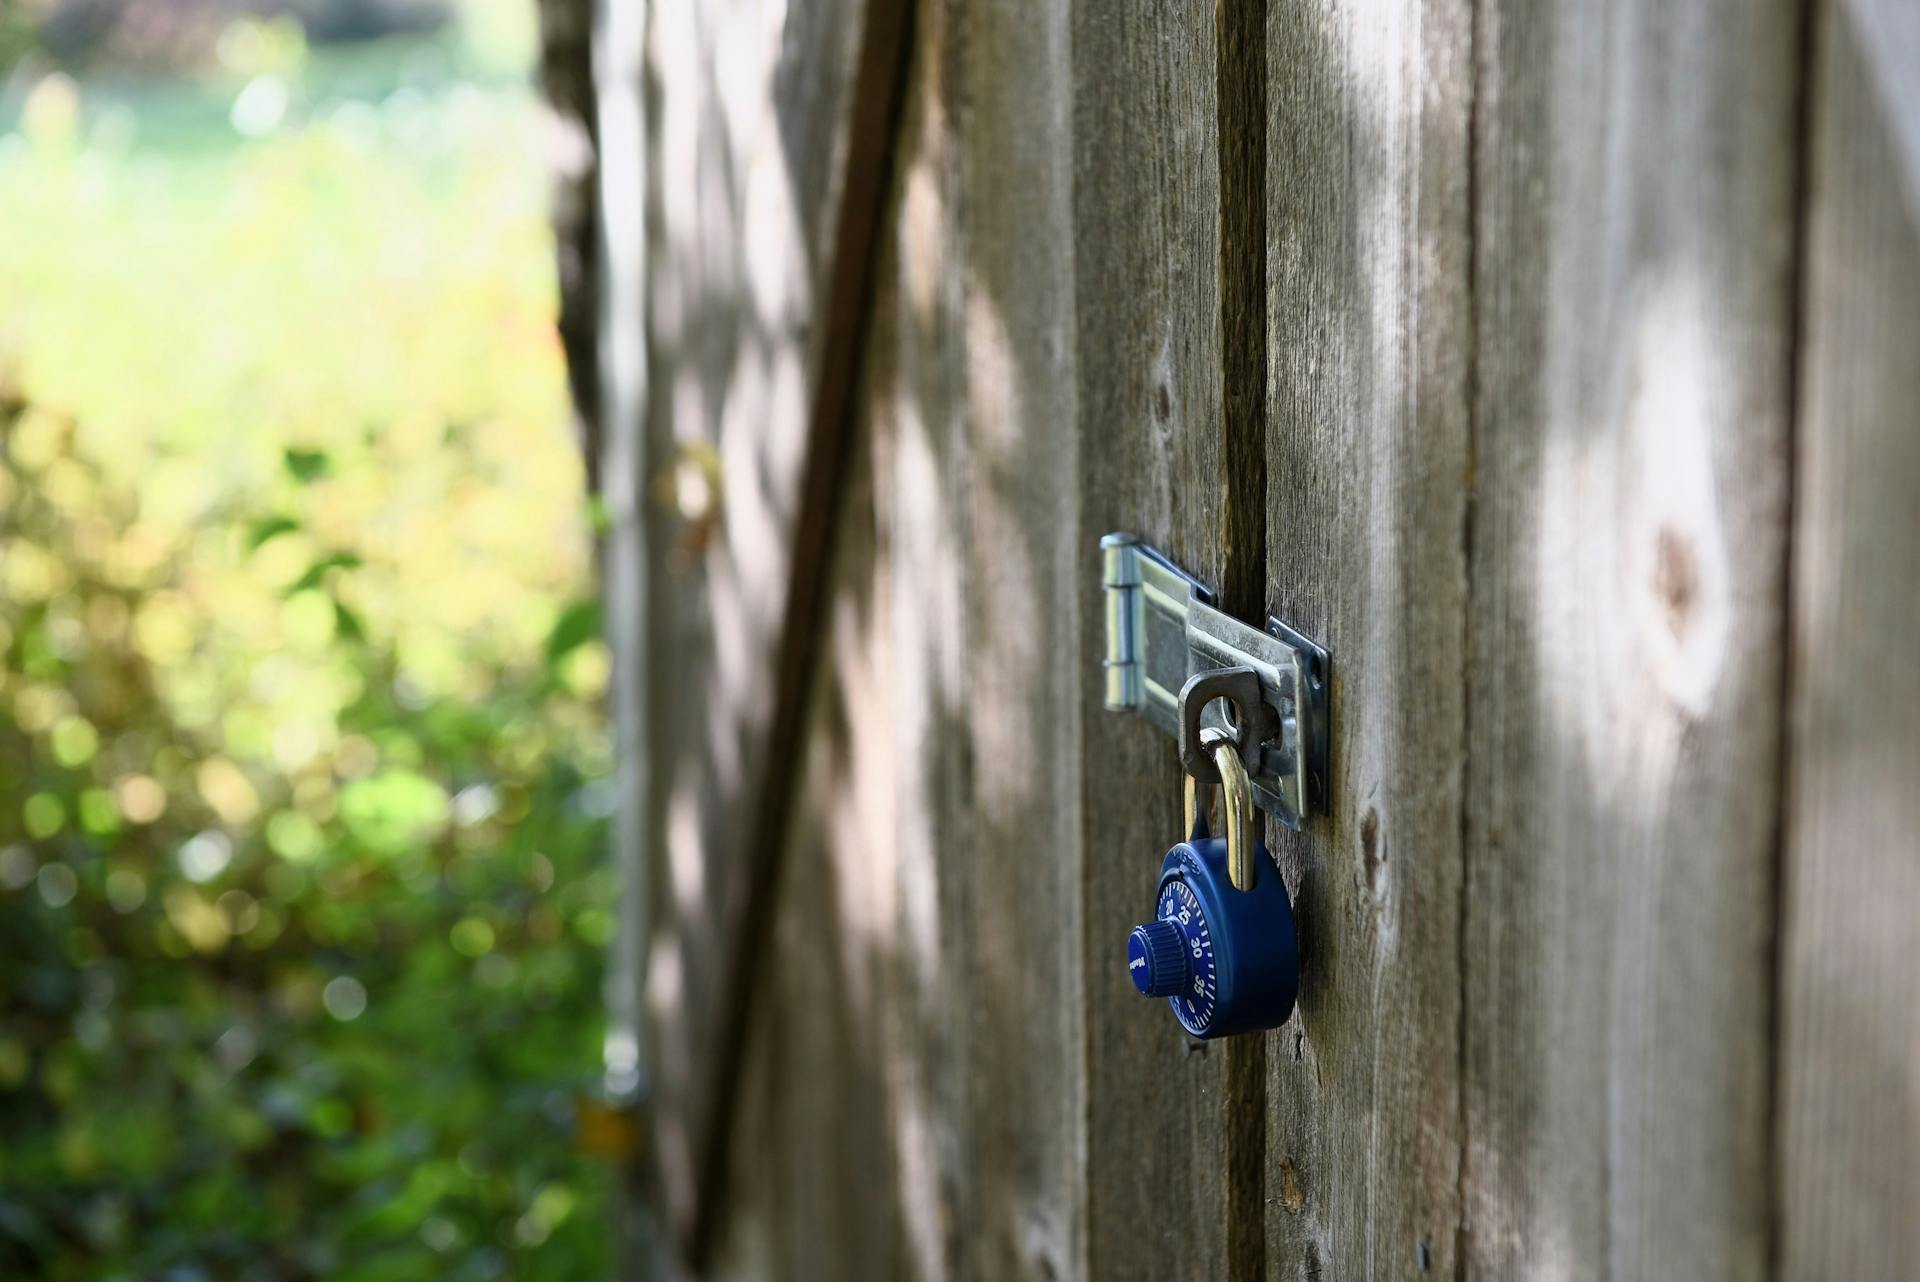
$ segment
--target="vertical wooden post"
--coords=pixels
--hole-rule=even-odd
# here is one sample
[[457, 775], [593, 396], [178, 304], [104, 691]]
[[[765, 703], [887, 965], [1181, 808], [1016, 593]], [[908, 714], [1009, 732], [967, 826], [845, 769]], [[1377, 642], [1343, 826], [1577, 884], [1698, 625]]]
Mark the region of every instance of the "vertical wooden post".
[[1779, 1276], [1792, 1282], [1838, 1277], [1881, 1282], [1912, 1276], [1920, 1250], [1913, 1171], [1920, 1146], [1920, 745], [1919, 589], [1920, 362], [1920, 99], [1914, 91], [1920, 22], [1909, 4], [1835, 0], [1818, 4], [1807, 117], [1810, 158], [1807, 187], [1792, 612], [1791, 747], [1785, 800], [1778, 1137]]
[[[1098, 591], [1093, 552], [1100, 534], [1135, 531], [1217, 584], [1229, 570], [1225, 485], [1249, 460], [1227, 452], [1223, 342], [1220, 51], [1214, 13], [1194, 7], [1087, 3], [1073, 7], [1075, 309], [1084, 503], [1077, 541], [1086, 569], [1082, 592]], [[1232, 1276], [1236, 1257], [1231, 1225], [1242, 1216], [1245, 1179], [1236, 1187], [1227, 1128], [1230, 1096], [1246, 1096], [1246, 1053], [1220, 1044], [1191, 1044], [1142, 1003], [1117, 964], [1126, 931], [1146, 909], [1159, 858], [1178, 831], [1179, 768], [1172, 747], [1135, 721], [1107, 717], [1092, 637], [1082, 651], [1081, 697], [1093, 718], [1084, 756], [1086, 874], [1084, 883], [1089, 1189], [1089, 1276]], [[1261, 399], [1238, 384], [1241, 427]], [[1235, 570], [1242, 593], [1254, 592], [1245, 564]]]
[[1471, 5], [1462, 2], [1377, 4], [1328, 1], [1276, 7], [1270, 31], [1268, 220], [1272, 329], [1268, 431], [1268, 570], [1275, 609], [1328, 645], [1333, 655], [1331, 813], [1278, 843], [1303, 936], [1303, 990], [1297, 1019], [1269, 1039], [1268, 1249], [1275, 1277], [1457, 1277], [1460, 1226], [1463, 807], [1465, 760], [1476, 744], [1466, 713], [1471, 658], [1466, 648], [1472, 350], [1470, 189]]
[[[591, 46], [599, 153], [594, 169], [596, 184], [594, 315], [597, 437], [602, 453], [595, 472], [607, 522], [602, 544], [603, 616], [613, 663], [609, 698], [616, 743], [615, 785], [618, 797], [610, 855], [620, 876], [619, 926], [607, 971], [606, 1088], [613, 1103], [644, 1110], [648, 1094], [644, 975], [652, 916], [649, 889], [657, 846], [650, 780], [649, 555], [642, 493], [647, 469], [646, 438], [647, 368], [644, 323], [646, 173], [641, 78], [646, 5], [597, 0]], [[619, 1174], [623, 1205], [617, 1208], [616, 1265], [621, 1282], [646, 1282], [655, 1276], [658, 1251], [643, 1172], [643, 1159]]]
[[1466, 812], [1466, 1260], [1469, 1270], [1503, 1276], [1756, 1278], [1767, 1270], [1773, 918], [1788, 449], [1798, 15], [1786, 6], [1496, 2], [1483, 7], [1476, 36], [1474, 496]]

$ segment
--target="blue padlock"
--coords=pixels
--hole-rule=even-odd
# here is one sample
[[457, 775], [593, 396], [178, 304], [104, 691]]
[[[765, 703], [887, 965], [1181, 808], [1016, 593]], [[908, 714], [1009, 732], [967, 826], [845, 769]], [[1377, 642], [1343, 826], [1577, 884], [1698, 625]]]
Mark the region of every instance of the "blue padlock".
[[1136, 986], [1147, 997], [1166, 997], [1180, 1023], [1193, 1037], [1207, 1039], [1278, 1027], [1291, 1015], [1298, 993], [1299, 955], [1293, 912], [1282, 878], [1255, 835], [1250, 783], [1236, 747], [1226, 736], [1209, 731], [1207, 747], [1221, 775], [1226, 813], [1226, 837], [1212, 837], [1191, 776], [1186, 780], [1189, 838], [1168, 851], [1161, 869], [1154, 919], [1135, 927], [1128, 938], [1128, 970]]

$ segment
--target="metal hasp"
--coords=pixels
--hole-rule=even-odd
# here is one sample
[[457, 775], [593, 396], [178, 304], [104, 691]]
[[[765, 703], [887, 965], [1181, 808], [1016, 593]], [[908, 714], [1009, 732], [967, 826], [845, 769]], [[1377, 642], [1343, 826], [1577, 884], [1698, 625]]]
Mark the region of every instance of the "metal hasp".
[[[1327, 812], [1330, 663], [1328, 652], [1272, 616], [1264, 632], [1220, 611], [1208, 588], [1131, 534], [1113, 533], [1100, 539], [1106, 624], [1105, 705], [1110, 710], [1135, 710], [1171, 736], [1181, 737], [1179, 695], [1189, 677], [1215, 669], [1249, 667], [1257, 676], [1262, 700], [1279, 732], [1245, 755], [1256, 805], [1296, 829], [1306, 814]], [[1223, 699], [1215, 699], [1202, 713], [1202, 725], [1237, 733]]]

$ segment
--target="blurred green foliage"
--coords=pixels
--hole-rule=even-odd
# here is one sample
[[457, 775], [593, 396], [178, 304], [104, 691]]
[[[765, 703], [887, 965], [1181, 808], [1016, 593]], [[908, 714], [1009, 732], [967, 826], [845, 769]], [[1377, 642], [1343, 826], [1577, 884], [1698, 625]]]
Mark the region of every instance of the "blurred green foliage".
[[606, 1272], [605, 1173], [576, 1141], [575, 1105], [596, 1083], [603, 1028], [599, 986], [615, 891], [603, 862], [608, 741], [598, 703], [608, 659], [596, 634], [582, 476], [565, 409], [537, 108], [519, 85], [463, 76], [456, 36], [320, 66], [284, 26], [225, 39], [224, 66], [199, 83], [95, 87], [47, 74], [0, 121], [0, 790], [0, 1276], [66, 1279], [588, 1279]]

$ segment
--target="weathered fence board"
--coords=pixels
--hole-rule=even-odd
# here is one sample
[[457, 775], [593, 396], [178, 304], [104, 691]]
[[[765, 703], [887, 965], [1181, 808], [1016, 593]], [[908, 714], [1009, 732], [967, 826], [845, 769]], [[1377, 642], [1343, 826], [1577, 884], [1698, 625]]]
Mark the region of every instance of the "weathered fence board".
[[655, 521], [649, 603], [652, 837], [664, 850], [648, 969], [657, 1150], [674, 1221], [689, 1229], [717, 1111], [712, 1096], [726, 1074], [735, 947], [748, 904], [756, 821], [779, 778], [766, 759], [776, 700], [772, 693], [795, 570], [801, 488], [808, 459], [809, 428], [831, 326], [823, 324], [833, 272], [856, 65], [866, 6], [861, 0], [768, 0], [739, 6], [653, 5], [646, 34], [650, 173], [647, 180], [649, 399], [642, 503], [658, 503], [673, 515]]
[[958, 53], [954, 84], [957, 234], [952, 257], [961, 276], [964, 365], [959, 423], [965, 446], [955, 461], [966, 490], [956, 529], [966, 640], [963, 702], [938, 708], [934, 733], [964, 736], [969, 750], [965, 827], [950, 834], [939, 857], [957, 865], [965, 883], [964, 954], [948, 959], [967, 968], [967, 1121], [963, 1154], [959, 1278], [1044, 1280], [1082, 1277], [1086, 1101], [1080, 906], [1082, 859], [1083, 618], [1099, 618], [1076, 522], [1079, 484], [1074, 308], [1069, 30], [1064, 5], [1040, 9], [1022, 0], [950, 0], [948, 19]]
[[[886, 666], [889, 631], [869, 454], [863, 449], [850, 471], [832, 551], [825, 658], [809, 691], [808, 732], [799, 763], [803, 784], [785, 855], [787, 866], [770, 926], [776, 962], [763, 977], [736, 1090], [723, 1206], [715, 1219], [708, 1275], [757, 1281], [897, 1276], [902, 1221], [886, 1073], [898, 959], [887, 919], [892, 899], [892, 685], [873, 677]], [[889, 325], [893, 306], [883, 290], [875, 324]]]
[[1493, 2], [1480, 13], [1476, 150], [1474, 412], [1466, 850], [1466, 1261], [1472, 1273], [1503, 1277], [1752, 1279], [1766, 1271], [1773, 877], [1779, 762], [1797, 17], [1787, 6], [1606, 4]]
[[[772, 921], [771, 962], [761, 980], [749, 1027], [765, 1051], [747, 1064], [749, 1089], [766, 1101], [760, 1129], [734, 1122], [729, 1173], [768, 1183], [772, 1250], [764, 1276], [806, 1282], [898, 1275], [900, 1211], [886, 1073], [898, 957], [886, 921], [893, 895], [891, 823], [893, 818], [894, 690], [874, 675], [884, 667], [890, 643], [870, 469], [862, 457], [845, 491], [827, 595], [828, 624], [800, 761], [801, 787]], [[715, 1231], [725, 1233], [728, 1208], [720, 1208]]]
[[1813, 78], [1793, 588], [1793, 739], [1786, 812], [1780, 1157], [1781, 1277], [1797, 1282], [1836, 1278], [1881, 1282], [1913, 1277], [1920, 1248], [1914, 1168], [1920, 1149], [1920, 720], [1920, 568], [1920, 361], [1920, 105], [1913, 97], [1920, 18], [1908, 4], [1834, 1], [1820, 4]]
[[868, 351], [874, 372], [872, 411], [865, 424], [874, 458], [889, 662], [871, 673], [892, 687], [891, 761], [881, 765], [898, 800], [891, 826], [890, 927], [896, 959], [885, 1066], [902, 1223], [897, 1277], [935, 1280], [956, 1277], [972, 1200], [965, 1176], [968, 1117], [967, 1049], [971, 1042], [965, 926], [967, 870], [954, 845], [967, 831], [971, 741], [964, 712], [969, 620], [964, 598], [964, 276], [957, 256], [959, 204], [952, 198], [959, 168], [955, 137], [957, 41], [944, 6], [927, 4], [916, 11], [913, 54], [887, 226], [894, 245], [883, 272], [893, 313], [874, 329]]
[[[774, 1248], [776, 1276], [1069, 1277], [1081, 1275], [1083, 1046], [1075, 1006], [1057, 995], [1079, 990], [1079, 582], [1086, 571], [1072, 555], [1074, 433], [1046, 427], [1072, 421], [1071, 264], [1066, 208], [1064, 29], [1033, 25], [1015, 5], [923, 6], [903, 116], [880, 297], [867, 347], [868, 398], [856, 426], [872, 482], [852, 487], [846, 503], [870, 511], [874, 534], [841, 547], [829, 603], [822, 692], [804, 766], [802, 828], [781, 878], [775, 958], [752, 1021], [782, 1030], [781, 1052], [754, 1055], [748, 1089], [777, 1095], [765, 1116], [808, 1115], [758, 1139], [776, 1161], [811, 1153], [816, 1165], [780, 1179], [774, 1235], [805, 1233], [806, 1266]], [[879, 1125], [887, 1144], [856, 1163], [846, 1139]], [[736, 1146], [737, 1184], [752, 1186], [752, 1148]], [[839, 1214], [851, 1208], [876, 1225], [864, 1238]], [[968, 85], [1027, 85], [1025, 93], [972, 94]], [[819, 980], [813, 951], [843, 954]]]
[[[1211, 6], [1077, 4], [1072, 13], [1075, 329], [1083, 509], [1077, 546], [1085, 608], [1097, 619], [1097, 538], [1115, 529], [1135, 532], [1217, 584], [1224, 569], [1222, 393], [1216, 59]], [[1083, 756], [1085, 991], [1089, 1277], [1227, 1277], [1230, 1242], [1225, 1104], [1228, 1048], [1189, 1043], [1142, 1002], [1118, 964], [1127, 930], [1149, 909], [1153, 876], [1179, 825], [1179, 770], [1172, 746], [1139, 723], [1103, 714], [1097, 637], [1088, 631], [1078, 683], [1091, 723]]]
[[[621, 686], [626, 720], [646, 706], [654, 830], [624, 839], [659, 852], [650, 987], [657, 1158], [675, 1222], [707, 1225], [691, 1263], [705, 1277], [1144, 1278], [1890, 1278], [1911, 1273], [1918, 975], [1920, 684], [1901, 644], [1920, 628], [1912, 579], [1920, 259], [1920, 27], [1895, 0], [1815, 0], [1818, 67], [1802, 67], [1800, 12], [1733, 1], [1411, 0], [1195, 5], [936, 0], [913, 4], [904, 96], [861, 100], [875, 0], [650, 6], [649, 429], [620, 520], [689, 441], [712, 446], [724, 493], [711, 519], [652, 518], [653, 555], [636, 571], [630, 537], [608, 564], [644, 586], [646, 687]], [[1269, 1037], [1194, 1044], [1132, 991], [1119, 960], [1180, 817], [1176, 753], [1147, 725], [1101, 711], [1099, 535], [1124, 528], [1167, 551], [1248, 620], [1278, 612], [1333, 651], [1331, 815], [1269, 836], [1298, 906], [1306, 981], [1296, 1017]], [[848, 186], [884, 177], [872, 281], [842, 274]], [[820, 436], [826, 367], [859, 386], [849, 457]], [[791, 605], [830, 545], [816, 641]]]
[[1270, 26], [1268, 224], [1273, 329], [1268, 427], [1268, 569], [1274, 610], [1330, 647], [1333, 657], [1331, 814], [1276, 844], [1302, 922], [1304, 987], [1297, 1019], [1270, 1037], [1270, 1130], [1266, 1181], [1271, 1278], [1454, 1277], [1460, 1177], [1461, 792], [1465, 753], [1469, 357], [1468, 122], [1471, 89], [1470, 8], [1466, 3], [1319, 4], [1277, 6]]

